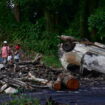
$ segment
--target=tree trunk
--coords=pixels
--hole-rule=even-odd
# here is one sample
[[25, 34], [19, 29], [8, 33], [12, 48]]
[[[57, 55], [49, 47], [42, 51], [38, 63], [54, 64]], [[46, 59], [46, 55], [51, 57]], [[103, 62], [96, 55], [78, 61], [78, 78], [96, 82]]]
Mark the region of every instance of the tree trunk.
[[80, 34], [82, 37], [86, 37], [84, 36], [88, 37], [89, 32], [88, 31], [88, 21], [89, 9], [88, 11], [89, 5], [89, 1], [87, 0], [81, 1], [82, 5], [81, 3], [81, 7], [80, 10], [81, 8], [80, 17]]
[[20, 8], [18, 4], [15, 4], [14, 8], [12, 8], [13, 13], [15, 18], [17, 22], [20, 22]]
[[[89, 6], [89, 14], [91, 15], [98, 6], [99, 1], [97, 0], [88, 0], [90, 1]], [[91, 33], [90, 39], [92, 39], [92, 41], [96, 41], [95, 40], [97, 33], [97, 29], [94, 27], [91, 32], [90, 35]]]
[[44, 10], [44, 14], [46, 21], [46, 27], [47, 31], [52, 32], [57, 32], [59, 30], [55, 27], [58, 25], [58, 15], [51, 12], [47, 10]]
[[78, 80], [74, 77], [72, 75], [68, 75], [66, 76], [65, 76], [63, 80], [63, 84], [68, 88], [66, 89], [73, 90], [71, 91], [79, 89], [79, 85], [80, 85]]

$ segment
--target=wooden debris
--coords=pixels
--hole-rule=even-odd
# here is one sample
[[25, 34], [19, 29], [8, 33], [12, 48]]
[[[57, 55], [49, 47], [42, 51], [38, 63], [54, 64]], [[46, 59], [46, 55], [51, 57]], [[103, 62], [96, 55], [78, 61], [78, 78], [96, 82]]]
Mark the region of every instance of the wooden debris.
[[54, 90], [61, 90], [62, 88], [61, 84], [62, 86], [62, 81], [60, 77], [59, 76], [55, 82], [54, 82], [52, 87], [53, 87]]
[[71, 91], [79, 89], [80, 85], [79, 80], [77, 80], [74, 76], [70, 75], [66, 76], [65, 76], [63, 80], [63, 84], [68, 88], [66, 89], [73, 90]]
[[53, 85], [53, 89], [57, 90], [61, 90], [65, 88], [66, 89], [73, 90], [71, 91], [79, 89], [80, 85], [79, 80], [75, 77], [69, 73], [61, 73], [58, 77], [56, 81], [55, 81]]
[[8, 86], [9, 85], [5, 84], [1, 87], [0, 92], [3, 92]]
[[36, 78], [33, 74], [29, 72], [28, 74], [30, 78], [31, 79], [37, 82], [39, 82], [43, 84], [45, 84], [49, 81], [48, 80], [39, 78]]
[[[59, 68], [61, 69], [57, 69], [49, 67], [48, 67], [42, 63], [41, 64], [41, 60], [40, 62], [42, 55], [41, 57], [38, 53], [34, 60], [30, 61], [25, 61], [14, 64], [12, 66], [10, 65], [5, 66], [3, 70], [0, 70], [0, 92], [4, 92], [9, 94], [16, 93], [18, 92], [18, 88], [20, 90], [37, 90], [45, 88], [49, 88], [55, 90], [62, 90], [62, 78], [58, 76], [61, 72], [62, 74], [63, 69]], [[65, 88], [67, 88], [66, 86]]]

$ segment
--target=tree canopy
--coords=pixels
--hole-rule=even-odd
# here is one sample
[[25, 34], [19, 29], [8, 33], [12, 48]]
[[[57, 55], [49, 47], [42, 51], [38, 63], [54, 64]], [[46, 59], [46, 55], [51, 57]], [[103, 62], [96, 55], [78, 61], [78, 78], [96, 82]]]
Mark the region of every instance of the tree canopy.
[[[35, 50], [39, 52], [46, 53], [55, 52], [56, 47], [59, 42], [58, 38], [57, 40], [57, 35], [65, 34], [77, 37], [78, 38], [85, 37], [92, 41], [97, 41], [104, 42], [105, 35], [105, 29], [104, 31], [105, 25], [105, 11], [104, 13], [105, 8], [104, 6], [105, 2], [104, 0], [98, 1], [100, 0], [1, 0], [0, 3], [0, 36], [1, 42], [6, 39], [12, 42], [16, 43], [20, 43], [24, 46], [26, 46], [30, 49], [31, 49]], [[47, 49], [51, 51], [49, 51], [45, 50]]]

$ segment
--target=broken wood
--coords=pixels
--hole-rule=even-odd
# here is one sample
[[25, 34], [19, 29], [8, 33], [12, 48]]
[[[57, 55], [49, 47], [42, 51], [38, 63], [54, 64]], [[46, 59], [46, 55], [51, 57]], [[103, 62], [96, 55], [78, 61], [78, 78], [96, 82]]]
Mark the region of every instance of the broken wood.
[[[15, 92], [15, 88], [17, 91], [18, 89], [23, 90], [30, 90], [28, 91], [43, 89], [47, 88], [47, 89], [49, 88], [55, 90], [62, 90], [62, 78], [58, 78], [60, 77], [58, 75], [63, 72], [63, 68], [56, 69], [56, 68], [49, 67], [45, 65], [40, 61], [42, 56], [41, 56], [38, 54], [37, 54], [34, 60], [27, 61], [23, 61], [15, 64], [12, 65], [14, 66], [10, 66], [6, 65], [1, 71], [0, 69], [0, 92], [13, 93]], [[14, 90], [14, 92], [11, 91]], [[9, 88], [10, 87], [12, 88]]]
[[8, 79], [6, 78], [4, 79], [5, 83], [7, 83], [9, 85], [20, 88], [20, 87], [23, 88], [27, 88], [27, 84], [25, 82], [18, 80], [20, 79], [17, 79], [13, 78], [15, 79], [9, 78]]
[[52, 87], [53, 87], [54, 90], [61, 90], [62, 88], [61, 84], [62, 86], [62, 81], [60, 77], [59, 76], [55, 82], [54, 82]]
[[39, 78], [37, 78], [30, 72], [29, 71], [28, 75], [30, 78], [31, 79], [37, 82], [39, 82], [43, 84], [45, 84], [49, 81], [48, 80]]
[[3, 92], [8, 86], [8, 84], [4, 84], [0, 89], [0, 92]]
[[80, 85], [79, 80], [77, 80], [74, 76], [70, 75], [66, 76], [65, 76], [63, 80], [63, 84], [68, 88], [66, 89], [73, 90], [71, 91], [79, 89]]
[[51, 89], [58, 90], [62, 89], [61, 88], [61, 81], [57, 79], [55, 82], [49, 81], [45, 79], [37, 78], [31, 73], [29, 73], [29, 77], [31, 77], [27, 79], [33, 80], [37, 82], [39, 82], [43, 84], [44, 84]]
[[42, 55], [37, 54], [34, 59], [35, 60], [29, 61], [23, 61], [18, 63], [18, 65], [23, 65], [34, 64], [32, 65], [40, 64], [40, 61], [42, 57]]
[[79, 89], [80, 84], [78, 79], [75, 79], [77, 78], [72, 75], [68, 73], [61, 73], [58, 77], [56, 81], [55, 81], [53, 85], [53, 89], [58, 90], [62, 90], [64, 88], [69, 90], [73, 90], [71, 91]]

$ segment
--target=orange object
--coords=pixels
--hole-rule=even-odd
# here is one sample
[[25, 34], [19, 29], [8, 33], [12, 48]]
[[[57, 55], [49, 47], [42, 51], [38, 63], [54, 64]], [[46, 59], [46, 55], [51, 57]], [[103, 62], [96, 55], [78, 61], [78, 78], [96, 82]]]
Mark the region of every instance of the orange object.
[[67, 82], [66, 86], [68, 89], [74, 91], [72, 90], [76, 90], [79, 89], [79, 85], [80, 85], [78, 80], [76, 79], [69, 79]]
[[79, 80], [72, 76], [66, 76], [63, 80], [63, 84], [65, 85], [67, 89], [72, 90], [70, 91], [78, 90], [80, 86]]
[[61, 90], [61, 82], [59, 81], [55, 81], [53, 85], [53, 89], [56, 90]]

